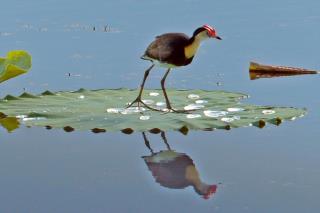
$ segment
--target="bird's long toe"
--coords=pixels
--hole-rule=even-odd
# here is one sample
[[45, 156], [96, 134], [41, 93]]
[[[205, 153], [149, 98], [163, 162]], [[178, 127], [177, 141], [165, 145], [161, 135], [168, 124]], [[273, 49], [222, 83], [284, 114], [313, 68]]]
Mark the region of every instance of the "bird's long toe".
[[132, 107], [136, 105], [138, 107], [144, 106], [146, 108], [153, 111], [162, 111], [159, 109], [157, 109], [150, 106], [142, 101], [141, 98], [137, 97], [139, 98], [137, 98], [126, 107], [127, 108]]

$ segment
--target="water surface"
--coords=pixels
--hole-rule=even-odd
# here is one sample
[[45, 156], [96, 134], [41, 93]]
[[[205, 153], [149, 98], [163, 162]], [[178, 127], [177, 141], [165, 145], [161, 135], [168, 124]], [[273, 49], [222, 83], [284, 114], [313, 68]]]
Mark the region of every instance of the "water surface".
[[[176, 31], [191, 34], [195, 28], [206, 23], [213, 25], [224, 40], [205, 42], [190, 66], [175, 70], [168, 78], [168, 87], [193, 89], [224, 90], [247, 93], [251, 97], [246, 101], [254, 104], [304, 107], [308, 108], [308, 116], [293, 122], [286, 122], [278, 127], [269, 125], [263, 129], [249, 128], [210, 132], [192, 131], [186, 136], [178, 132], [166, 132], [166, 137], [171, 149], [186, 156], [188, 168], [196, 169], [202, 182], [218, 186], [216, 192], [208, 199], [204, 199], [191, 185], [184, 189], [173, 189], [157, 182], [142, 156], [151, 156], [142, 134], [137, 132], [130, 135], [119, 133], [94, 134], [90, 132], [78, 132], [66, 133], [62, 130], [50, 130], [22, 127], [12, 133], [0, 128], [0, 186], [1, 212], [227, 212], [318, 212], [320, 207], [318, 200], [320, 171], [318, 166], [319, 158], [318, 128], [320, 123], [318, 90], [319, 92], [318, 75], [270, 79], [249, 80], [248, 67], [251, 60], [267, 64], [295, 66], [319, 70], [318, 43], [320, 32], [318, 25], [320, 18], [318, 1], [268, 1], [260, 2], [249, 0], [239, 2], [227, 1], [198, 1], [194, 0], [176, 1], [77, 1], [31, 1], [13, 0], [2, 3], [0, 38], [1, 56], [11, 49], [26, 49], [33, 55], [33, 69], [27, 74], [1, 84], [1, 96], [8, 94], [20, 94], [25, 90], [32, 93], [39, 93], [45, 90], [75, 90], [83, 87], [88, 89], [111, 88], [136, 88], [149, 64], [139, 59], [148, 44], [154, 36], [165, 32]], [[155, 153], [169, 149], [159, 134], [146, 133], [151, 147]], [[147, 83], [147, 88], [159, 88], [163, 70], [156, 68]]]

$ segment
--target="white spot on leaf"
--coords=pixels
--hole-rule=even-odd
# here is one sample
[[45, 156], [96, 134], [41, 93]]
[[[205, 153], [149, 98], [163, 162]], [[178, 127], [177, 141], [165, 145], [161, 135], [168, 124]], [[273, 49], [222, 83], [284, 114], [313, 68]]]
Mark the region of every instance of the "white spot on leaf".
[[189, 94], [187, 97], [190, 99], [198, 99], [201, 97], [199, 95], [195, 94]]
[[120, 113], [125, 115], [127, 114], [131, 114], [138, 113], [146, 111], [146, 109], [142, 107], [131, 107], [124, 109], [121, 111], [120, 112]]
[[275, 113], [275, 111], [273, 110], [263, 110], [262, 113], [266, 115], [270, 115]]
[[204, 115], [208, 117], [212, 117], [215, 118], [227, 115], [229, 113], [225, 111], [216, 111], [210, 110], [206, 110], [202, 112], [204, 113]]
[[196, 100], [195, 103], [198, 104], [205, 104], [209, 102], [206, 100]]
[[235, 116], [231, 117], [225, 117], [221, 118], [221, 121], [228, 123], [232, 122], [236, 120], [240, 120], [240, 117], [238, 116]]
[[108, 108], [107, 111], [109, 113], [119, 113], [124, 109], [120, 108]]
[[203, 117], [199, 114], [189, 114], [185, 116], [189, 119], [198, 118]]
[[139, 119], [142, 120], [149, 120], [150, 118], [150, 116], [146, 115], [142, 115], [142, 117], [141, 115]]
[[161, 109], [161, 111], [166, 112], [171, 112], [173, 111], [166, 108], [162, 108], [164, 109]]
[[165, 106], [167, 104], [163, 102], [158, 102], [157, 101], [156, 106], [162, 107], [160, 106]]
[[242, 108], [227, 108], [227, 111], [230, 112], [235, 112], [244, 111], [244, 109]]
[[153, 96], [154, 97], [159, 96], [159, 93], [155, 92], [151, 92], [150, 91], [149, 96]]
[[27, 117], [27, 115], [17, 115], [16, 118], [21, 119], [23, 119]]
[[204, 105], [196, 104], [190, 104], [186, 106], [185, 105], [184, 110], [195, 110], [199, 109], [204, 108]]
[[43, 117], [34, 117], [30, 118], [26, 117], [27, 118], [23, 118], [22, 121], [31, 121], [44, 120], [48, 118]]
[[232, 118], [224, 117], [220, 119], [222, 120], [221, 121], [229, 123], [235, 120]]
[[154, 102], [153, 100], [145, 99], [147, 100], [142, 100], [142, 102], [148, 105], [151, 104], [155, 103]]

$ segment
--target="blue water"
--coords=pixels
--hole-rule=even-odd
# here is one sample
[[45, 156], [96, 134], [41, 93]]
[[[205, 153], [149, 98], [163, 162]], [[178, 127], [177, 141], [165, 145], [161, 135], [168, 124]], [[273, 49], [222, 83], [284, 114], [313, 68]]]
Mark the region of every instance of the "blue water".
[[[34, 1], [11, 0], [1, 3], [0, 26], [0, 44], [1, 56], [11, 49], [26, 49], [33, 55], [33, 68], [29, 73], [1, 84], [1, 96], [8, 94], [18, 95], [25, 90], [32, 93], [39, 93], [45, 90], [74, 90], [82, 87], [89, 89], [126, 87], [135, 88], [139, 85], [145, 69], [149, 66], [148, 62], [138, 59], [156, 35], [166, 32], [184, 32], [190, 35], [194, 29], [206, 23], [214, 26], [223, 41], [205, 41], [191, 65], [174, 71], [168, 78], [168, 87], [192, 89], [227, 90], [250, 94], [249, 102], [254, 104], [304, 107], [308, 109], [307, 117], [291, 122], [286, 122], [278, 127], [267, 125], [264, 129], [248, 128], [209, 132], [191, 131], [186, 137], [178, 132], [165, 132], [170, 148], [179, 153], [183, 153], [190, 158], [204, 183], [217, 185], [216, 193], [205, 201], [191, 186], [184, 189], [171, 189], [158, 183], [142, 157], [151, 155], [149, 149], [145, 146], [142, 134], [137, 132], [130, 135], [119, 133], [94, 134], [89, 132], [78, 132], [66, 133], [62, 130], [50, 130], [22, 127], [12, 133], [7, 133], [5, 129], [0, 128], [0, 212], [200, 212], [319, 212], [320, 170], [318, 165], [320, 144], [318, 138], [320, 120], [318, 92], [320, 88], [317, 75], [280, 78], [249, 81], [248, 64], [253, 60], [261, 63], [302, 67], [319, 70], [319, 1], [313, 0], [304, 1], [292, 0], [258, 2], [252, 0], [238, 1], [132, 1], [64, 1], [60, 0]], [[151, 148], [156, 152], [168, 149], [160, 136], [147, 133]], [[147, 88], [159, 88], [163, 70], [157, 68], [151, 74], [147, 84]]]

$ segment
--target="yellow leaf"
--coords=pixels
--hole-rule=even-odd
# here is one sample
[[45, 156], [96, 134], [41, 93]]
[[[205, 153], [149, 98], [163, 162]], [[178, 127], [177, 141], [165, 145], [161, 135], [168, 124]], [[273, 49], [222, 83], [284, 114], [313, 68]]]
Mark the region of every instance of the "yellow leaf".
[[32, 65], [31, 58], [30, 54], [23, 50], [14, 50], [7, 53], [7, 57], [5, 58], [0, 58], [0, 83], [9, 79], [25, 73], [28, 72]]

